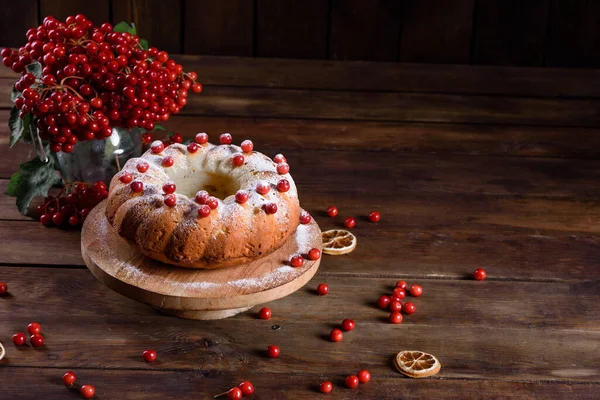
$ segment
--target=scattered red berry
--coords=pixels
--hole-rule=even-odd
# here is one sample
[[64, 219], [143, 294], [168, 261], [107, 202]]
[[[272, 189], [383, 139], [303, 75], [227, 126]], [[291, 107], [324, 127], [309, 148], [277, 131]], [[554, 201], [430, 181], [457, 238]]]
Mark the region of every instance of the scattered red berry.
[[380, 213], [376, 211], [372, 211], [368, 216], [368, 217], [370, 221], [375, 223], [379, 221], [380, 219]]
[[199, 144], [203, 144], [207, 143], [209, 138], [207, 133], [197, 133], [195, 137], [195, 141]]
[[281, 154], [277, 154], [273, 159], [274, 162], [278, 164], [283, 162], [287, 162], [286, 158]]
[[403, 281], [404, 280], [400, 280], [396, 282], [396, 287], [406, 290], [408, 286], [407, 282]]
[[306, 224], [310, 223], [311, 219], [311, 217], [309, 213], [305, 211], [302, 211], [300, 214], [300, 223], [302, 224]]
[[332, 391], [333, 387], [332, 383], [329, 381], [323, 381], [325, 382], [321, 382], [319, 386], [319, 389], [321, 393], [329, 393]]
[[242, 381], [238, 386], [242, 392], [243, 396], [250, 396], [255, 393], [254, 392], [255, 390], [251, 382], [249, 381]]
[[20, 333], [15, 333], [12, 338], [13, 344], [17, 346], [23, 346], [26, 342], [26, 336], [24, 333], [18, 332]]
[[341, 326], [343, 331], [350, 331], [354, 329], [355, 328], [355, 324], [354, 320], [350, 319], [344, 319], [342, 322]]
[[280, 354], [280, 350], [278, 347], [273, 345], [269, 345], [266, 349], [267, 354], [269, 358], [278, 358]]
[[262, 319], [266, 320], [270, 319], [272, 314], [270, 309], [265, 307], [263, 308], [261, 308], [258, 315], [259, 318]]
[[397, 297], [401, 299], [403, 299], [406, 297], [406, 293], [405, 290], [399, 287], [395, 287], [392, 293], [392, 294]]
[[362, 369], [364, 370], [360, 370], [357, 374], [357, 377], [360, 383], [367, 383], [371, 378], [371, 376], [368, 370]]
[[298, 268], [298, 267], [302, 267], [304, 263], [304, 258], [300, 255], [296, 255], [292, 257], [290, 261], [291, 266]]
[[76, 376], [73, 372], [69, 371], [63, 375], [62, 380], [65, 385], [70, 387], [74, 384], [76, 380]]
[[247, 202], [249, 197], [249, 193], [243, 190], [240, 190], [236, 193], [235, 198], [236, 202], [240, 204], [243, 204]]
[[95, 390], [94, 386], [87, 384], [86, 384], [82, 386], [80, 390], [81, 394], [84, 399], [90, 399], [94, 396], [95, 392]]
[[145, 350], [142, 355], [144, 360], [145, 361], [149, 363], [155, 361], [157, 356], [156, 352], [153, 350]]
[[412, 296], [417, 297], [421, 296], [423, 291], [422, 287], [420, 285], [414, 284], [410, 287], [410, 292]]
[[329, 206], [326, 210], [327, 215], [332, 218], [338, 215], [338, 211], [337, 207], [333, 206]]
[[228, 399], [233, 400], [235, 400], [242, 399], [243, 395], [243, 393], [241, 389], [237, 387], [233, 388], [232, 388], [227, 392], [228, 396]]
[[401, 312], [402, 308], [402, 303], [399, 301], [394, 301], [390, 303], [389, 308], [391, 312]]
[[220, 135], [219, 139], [220, 143], [224, 145], [228, 145], [232, 143], [232, 136], [228, 133], [224, 133]]
[[378, 300], [378, 307], [382, 309], [386, 309], [389, 307], [390, 303], [391, 302], [389, 297], [384, 295], [382, 295]]
[[393, 324], [400, 324], [402, 321], [402, 314], [398, 312], [392, 312], [389, 316], [389, 322]]
[[6, 283], [4, 282], [0, 282], [0, 295], [4, 295], [8, 291], [8, 287]]
[[235, 166], [239, 166], [243, 165], [244, 161], [245, 160], [243, 155], [241, 154], [236, 154], [232, 159], [233, 165]]
[[[475, 270], [473, 274], [475, 280], [480, 281], [481, 281], [485, 280], [487, 275], [485, 270], [481, 268], [479, 268]], [[1, 289], [0, 292], [1, 294]]]
[[331, 331], [329, 336], [331, 341], [336, 342], [338, 342], [342, 340], [343, 338], [343, 332], [339, 329], [336, 328]]
[[311, 260], [318, 260], [321, 256], [321, 252], [320, 250], [316, 248], [312, 248], [308, 253], [308, 259]]
[[410, 315], [416, 312], [416, 306], [411, 302], [405, 302], [403, 306], [403, 312], [408, 315]]
[[30, 340], [31, 345], [34, 347], [39, 347], [43, 346], [44, 342], [44, 339], [42, 335], [38, 333], [31, 335]]
[[389, 296], [391, 302], [401, 302], [401, 301], [400, 297], [396, 296], [392, 294], [393, 295]]
[[353, 375], [352, 375], [345, 377], [345, 384], [347, 388], [353, 389], [357, 388], [359, 384], [359, 380], [357, 376]]
[[317, 290], [318, 294], [323, 296], [328, 294], [329, 290], [329, 286], [326, 284], [322, 283], [317, 286]]
[[37, 334], [41, 333], [41, 326], [37, 322], [33, 322], [27, 325], [27, 332], [31, 335]]
[[356, 219], [353, 217], [349, 217], [345, 219], [344, 223], [345, 227], [350, 229], [355, 227], [356, 225]]
[[241, 144], [241, 146], [240, 146], [243, 152], [248, 153], [253, 151], [253, 142], [249, 140], [244, 140]]

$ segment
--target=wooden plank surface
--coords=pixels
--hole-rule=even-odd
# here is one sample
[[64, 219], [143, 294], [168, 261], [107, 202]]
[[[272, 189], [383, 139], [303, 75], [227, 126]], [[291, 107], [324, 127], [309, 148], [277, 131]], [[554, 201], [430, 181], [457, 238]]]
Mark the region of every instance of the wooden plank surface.
[[184, 52], [188, 54], [199, 54], [249, 56], [253, 56], [254, 26], [254, 1], [224, 0], [216, 2], [208, 0], [185, 0], [184, 31]]
[[437, 0], [407, 0], [402, 2], [402, 32], [401, 39], [400, 60], [407, 62], [443, 63], [469, 63], [474, 0], [457, 0], [453, 1]]
[[259, 57], [273, 57], [323, 59], [327, 58], [328, 2], [321, 0], [256, 0], [255, 54]]
[[[316, 398], [324, 396], [318, 392], [318, 384], [327, 378], [335, 384], [332, 395], [337, 399], [354, 399], [358, 396], [381, 399], [398, 399], [398, 393], [402, 393], [402, 399], [444, 398], [453, 393], [460, 393], [462, 398], [480, 398], [482, 393], [491, 398], [503, 398], [508, 394], [516, 398], [539, 399], [593, 399], [597, 390], [597, 385], [555, 382], [511, 382], [492, 380], [445, 380], [439, 379], [415, 380], [400, 378], [396, 375], [372, 376], [371, 382], [360, 386], [355, 391], [343, 387], [344, 375], [329, 372], [325, 374], [302, 374], [276, 373], [264, 374], [248, 371], [232, 371], [228, 373], [220, 373], [211, 370], [193, 371], [184, 371], [89, 369], [76, 369], [78, 381], [95, 385], [96, 397], [103, 399], [144, 400], [162, 400], [166, 398], [184, 398], [191, 393], [209, 398], [234, 386], [243, 380], [250, 380], [255, 388], [256, 398], [291, 400], [312, 397]], [[51, 395], [56, 400], [80, 398], [77, 389], [66, 389], [60, 378], [66, 370], [58, 368], [0, 368], [4, 393], [14, 400], [28, 400]], [[36, 376], [36, 385], [30, 385], [24, 391], [23, 376]]]
[[89, 19], [93, 21], [98, 26], [109, 20], [109, 0], [88, 1], [70, 0], [40, 0], [40, 11], [41, 19], [49, 15], [53, 16], [63, 22], [68, 16], [74, 16], [80, 13], [85, 15]]
[[[39, 1], [35, 0], [23, 0], [19, 1], [7, 0], [0, 0], [0, 18], [2, 21], [2, 28], [0, 31], [0, 47], [19, 47], [24, 45], [27, 41], [25, 34], [26, 30], [37, 26], [39, 12], [38, 7]], [[0, 69], [5, 70], [6, 69], [3, 64]]]
[[548, 13], [548, 0], [488, 0], [477, 2], [474, 24], [474, 37], [473, 62], [480, 64], [533, 66], [542, 66], [544, 62], [544, 48], [546, 37]]
[[395, 0], [336, 0], [332, 2], [331, 17], [331, 32], [329, 58], [338, 60], [396, 61], [398, 57], [401, 19], [401, 3]]
[[136, 23], [137, 33], [140, 37], [147, 39], [150, 45], [171, 53], [179, 53], [183, 51], [182, 40], [182, 0], [172, 0], [168, 1], [156, 0], [112, 0], [112, 19], [115, 24], [123, 21]]

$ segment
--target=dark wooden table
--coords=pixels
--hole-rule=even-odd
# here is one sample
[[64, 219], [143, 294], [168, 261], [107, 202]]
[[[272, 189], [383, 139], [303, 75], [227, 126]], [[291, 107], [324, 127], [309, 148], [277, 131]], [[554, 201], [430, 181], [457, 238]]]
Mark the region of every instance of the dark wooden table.
[[[282, 151], [290, 162], [303, 207], [311, 212], [324, 229], [339, 227], [343, 218], [332, 220], [323, 214], [327, 205], [336, 204], [342, 216], [358, 216], [356, 250], [348, 256], [325, 256], [317, 276], [303, 289], [269, 305], [274, 315], [268, 322], [256, 318], [257, 309], [220, 321], [188, 321], [166, 316], [104, 288], [82, 264], [78, 231], [51, 230], [17, 213], [13, 198], [0, 197], [0, 281], [8, 282], [10, 294], [0, 298], [0, 336], [8, 355], [0, 364], [0, 399], [70, 399], [80, 395], [63, 387], [60, 378], [66, 370], [76, 371], [78, 382], [94, 384], [98, 399], [210, 398], [248, 378], [256, 387], [256, 399], [324, 398], [316, 388], [325, 378], [335, 383], [331, 398], [415, 399], [460, 398], [596, 399], [600, 388], [600, 161], [600, 100], [600, 72], [594, 71], [454, 66], [440, 66], [181, 57], [186, 69], [197, 70], [206, 87], [202, 96], [191, 96], [184, 115], [171, 118], [166, 127], [184, 134], [231, 132], [236, 142], [249, 137], [257, 149], [271, 156]], [[21, 145], [8, 150], [7, 126], [11, 76], [3, 68], [0, 78], [0, 193], [20, 162], [32, 157], [31, 149]], [[389, 292], [398, 278], [423, 285], [424, 295], [414, 301], [418, 310], [398, 326], [386, 323], [387, 313], [376, 308], [377, 297]], [[403, 349], [418, 349], [435, 354], [444, 365], [439, 375], [417, 381], [400, 375], [392, 366], [392, 356]], [[40, 349], [13, 347], [10, 337], [33, 320], [42, 324], [47, 345]], [[338, 344], [326, 340], [328, 332], [345, 318], [355, 319], [357, 327]], [[370, 370], [372, 381], [354, 390], [343, 388], [343, 378], [363, 368]], [[281, 347], [280, 359], [266, 359], [263, 349], [272, 343]], [[157, 350], [159, 360], [147, 365], [140, 356], [147, 347]], [[487, 269], [487, 281], [473, 282], [472, 271], [479, 267]], [[323, 281], [331, 286], [329, 296], [317, 296], [314, 288]], [[383, 217], [378, 224], [367, 222], [364, 215], [378, 209]]]

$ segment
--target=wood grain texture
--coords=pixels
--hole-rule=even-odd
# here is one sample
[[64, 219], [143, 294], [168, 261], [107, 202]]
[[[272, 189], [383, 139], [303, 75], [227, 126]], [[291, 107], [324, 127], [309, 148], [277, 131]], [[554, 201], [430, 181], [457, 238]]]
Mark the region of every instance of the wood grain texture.
[[137, 33], [140, 37], [147, 39], [150, 45], [164, 51], [176, 53], [182, 52], [182, 0], [173, 0], [169, 1], [155, 0], [112, 0], [112, 17], [115, 24], [123, 21], [136, 23]]
[[331, 32], [329, 58], [339, 60], [396, 61], [398, 57], [401, 16], [401, 3], [395, 0], [334, 0], [332, 4], [331, 17]]
[[216, 2], [208, 0], [185, 0], [184, 30], [184, 52], [188, 54], [199, 54], [245, 56], [253, 56], [254, 24], [254, 10], [253, 1], [225, 0]]
[[40, 11], [41, 19], [50, 15], [60, 20], [64, 21], [67, 16], [74, 16], [78, 14], [83, 14], [89, 19], [93, 21], [97, 26], [109, 20], [109, 0], [88, 1], [70, 0], [40, 0]]
[[321, 0], [256, 0], [256, 36], [255, 40], [256, 46], [255, 52], [257, 57], [273, 57], [322, 59], [327, 58], [327, 46], [328, 2]]
[[469, 63], [474, 0], [457, 0], [453, 1], [439, 0], [407, 0], [402, 2], [402, 32], [401, 39], [400, 60], [406, 62], [449, 63]]
[[598, 28], [600, 21], [600, 2], [585, 0], [551, 0], [549, 14], [549, 35], [546, 48], [546, 63], [550, 66], [595, 68], [600, 67], [600, 32]]
[[533, 66], [542, 66], [544, 61], [544, 49], [546, 36], [548, 13], [548, 0], [485, 0], [478, 1], [475, 9], [473, 62], [479, 64]]
[[[27, 42], [25, 35], [26, 30], [37, 26], [39, 12], [37, 0], [24, 0], [20, 1], [6, 0], [0, 0], [0, 18], [2, 21], [2, 28], [0, 31], [0, 47], [19, 47], [23, 45]], [[8, 69], [2, 65], [2, 70]]]
[[[354, 399], [358, 396], [381, 399], [398, 399], [398, 393], [402, 392], [402, 399], [415, 400], [426, 398], [446, 398], [458, 392], [462, 399], [478, 399], [483, 392], [488, 398], [505, 398], [508, 394], [519, 399], [594, 399], [598, 385], [554, 382], [509, 382], [493, 380], [444, 380], [440, 379], [414, 380], [390, 375], [372, 376], [372, 381], [352, 391], [343, 386], [344, 375], [330, 372], [323, 374], [294, 374], [292, 380], [289, 373], [264, 374], [253, 372], [242, 372], [234, 370], [228, 373], [220, 373], [210, 370], [199, 371], [121, 370], [103, 370], [77, 369], [78, 381], [94, 383], [97, 397], [103, 399], [144, 400], [158, 400], [184, 398], [191, 393], [209, 398], [232, 387], [243, 380], [250, 380], [256, 388], [256, 398], [291, 400], [302, 398], [317, 398], [322, 396], [318, 391], [319, 382], [329, 378], [334, 384], [335, 399]], [[0, 378], [4, 382], [3, 391], [12, 400], [27, 400], [49, 396], [57, 400], [80, 398], [77, 389], [66, 389], [60, 378], [64, 373], [64, 369], [54, 368], [0, 368]], [[35, 377], [35, 383], [25, 388], [24, 377]]]

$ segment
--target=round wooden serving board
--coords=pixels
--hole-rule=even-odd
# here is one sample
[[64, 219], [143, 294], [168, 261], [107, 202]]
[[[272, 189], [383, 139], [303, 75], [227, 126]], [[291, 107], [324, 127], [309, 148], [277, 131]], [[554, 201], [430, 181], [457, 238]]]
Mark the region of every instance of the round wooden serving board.
[[104, 201], [94, 208], [87, 217], [82, 229], [81, 242], [82, 257], [90, 270], [105, 285], [119, 293], [135, 300], [149, 304], [168, 314], [190, 319], [217, 319], [226, 318], [247, 310], [251, 307], [289, 295], [307, 283], [318, 270], [320, 259], [314, 262], [306, 259], [302, 268], [289, 267], [289, 259], [296, 254], [306, 255], [311, 248], [322, 248], [321, 230], [313, 219], [310, 224], [300, 225], [295, 234], [290, 237], [282, 247], [267, 256], [239, 266], [214, 269], [187, 269], [165, 264], [142, 255], [117, 234], [106, 218]]

